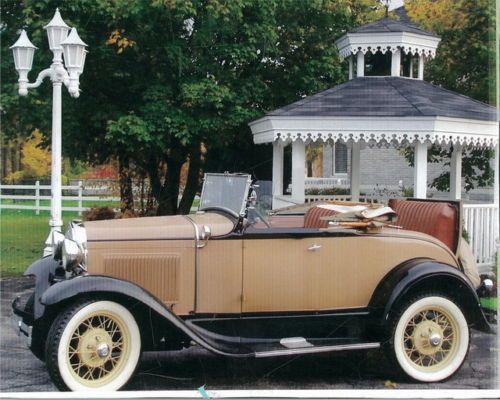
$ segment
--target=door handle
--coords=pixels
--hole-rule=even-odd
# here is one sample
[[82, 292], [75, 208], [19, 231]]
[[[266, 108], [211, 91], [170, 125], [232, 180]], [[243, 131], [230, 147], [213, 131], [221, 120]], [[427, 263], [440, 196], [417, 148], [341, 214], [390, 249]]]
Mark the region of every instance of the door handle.
[[307, 249], [310, 251], [316, 251], [320, 249], [321, 249], [322, 246], [320, 245], [314, 244]]

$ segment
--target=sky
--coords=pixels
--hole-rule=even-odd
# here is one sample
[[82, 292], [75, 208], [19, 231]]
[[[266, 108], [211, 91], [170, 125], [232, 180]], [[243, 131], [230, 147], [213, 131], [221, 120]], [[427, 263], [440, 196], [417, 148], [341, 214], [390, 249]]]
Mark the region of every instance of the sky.
[[390, 0], [390, 5], [389, 9], [391, 10], [399, 7], [403, 5], [403, 0]]

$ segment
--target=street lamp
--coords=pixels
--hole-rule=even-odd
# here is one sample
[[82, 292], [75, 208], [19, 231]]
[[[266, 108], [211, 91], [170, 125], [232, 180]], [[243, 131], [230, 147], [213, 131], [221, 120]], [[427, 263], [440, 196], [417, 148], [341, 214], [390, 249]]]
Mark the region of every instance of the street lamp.
[[53, 59], [50, 67], [41, 71], [34, 83], [29, 83], [28, 74], [32, 67], [33, 59], [36, 48], [30, 41], [25, 31], [22, 30], [19, 38], [11, 48], [13, 52], [15, 67], [19, 75], [19, 94], [25, 97], [28, 93], [28, 89], [37, 88], [46, 77], [51, 79], [53, 87], [52, 126], [51, 201], [51, 217], [49, 223], [51, 231], [45, 243], [44, 256], [52, 253], [52, 232], [60, 231], [63, 223], [62, 218], [61, 159], [62, 113], [61, 109], [62, 83], [66, 86], [71, 97], [79, 98], [79, 77], [83, 70], [87, 51], [85, 49], [86, 45], [80, 38], [75, 28], [71, 29], [63, 20], [58, 9], [56, 9], [54, 17], [44, 28], [47, 32], [49, 47], [53, 54]]

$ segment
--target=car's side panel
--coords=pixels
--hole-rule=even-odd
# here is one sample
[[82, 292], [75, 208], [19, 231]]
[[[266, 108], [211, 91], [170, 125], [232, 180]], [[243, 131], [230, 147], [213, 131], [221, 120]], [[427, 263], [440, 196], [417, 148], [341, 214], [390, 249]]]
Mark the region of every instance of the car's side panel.
[[198, 284], [197, 303], [196, 313], [241, 313], [242, 287], [242, 279], [243, 257], [242, 240], [209, 240], [206, 246], [198, 250], [198, 275], [197, 280]]
[[[452, 254], [434, 243], [409, 237], [383, 236], [371, 236], [337, 237], [325, 237], [294, 239], [244, 239], [243, 296], [242, 312], [253, 312], [327, 310], [358, 308], [366, 307], [375, 289], [384, 276], [397, 265], [408, 259], [419, 257], [427, 257], [453, 265], [457, 264]], [[308, 250], [314, 245], [321, 246], [315, 250]]]
[[100, 274], [130, 281], [150, 292], [168, 306], [178, 315], [185, 315], [194, 311], [195, 287], [195, 251], [194, 240], [151, 240], [147, 241], [110, 241], [88, 242], [89, 251], [88, 270], [90, 274]]

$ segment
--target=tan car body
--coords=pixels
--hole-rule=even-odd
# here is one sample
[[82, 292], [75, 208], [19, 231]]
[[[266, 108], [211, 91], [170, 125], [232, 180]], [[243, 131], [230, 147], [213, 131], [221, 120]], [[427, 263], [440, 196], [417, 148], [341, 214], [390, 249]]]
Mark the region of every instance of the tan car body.
[[[262, 228], [262, 237], [253, 238], [258, 235], [231, 235], [235, 224], [228, 218], [216, 213], [204, 213], [195, 215], [85, 222], [88, 240], [88, 273], [107, 275], [133, 282], [148, 291], [179, 316], [199, 313], [224, 314], [266, 312], [321, 311], [367, 307], [376, 287], [389, 272], [404, 261], [417, 258], [429, 258], [459, 268], [455, 255], [437, 239], [421, 233], [388, 228], [376, 233], [357, 231], [342, 237], [329, 237], [327, 232], [317, 237], [290, 238], [274, 237], [266, 238], [266, 228]], [[210, 239], [203, 241], [196, 236], [207, 226], [211, 233]]]

